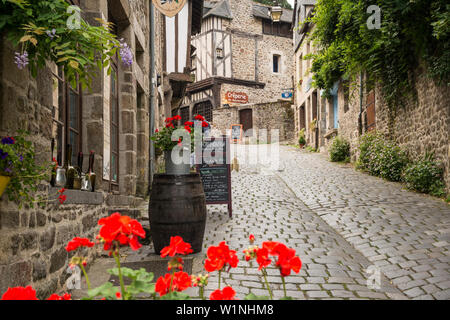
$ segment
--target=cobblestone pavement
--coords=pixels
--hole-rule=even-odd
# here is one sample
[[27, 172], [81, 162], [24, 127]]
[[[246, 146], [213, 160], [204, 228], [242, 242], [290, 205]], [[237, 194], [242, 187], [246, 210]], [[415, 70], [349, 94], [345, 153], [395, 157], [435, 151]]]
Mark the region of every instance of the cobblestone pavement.
[[[249, 246], [248, 235], [255, 234], [257, 244], [269, 240], [280, 241], [295, 249], [302, 260], [303, 266], [299, 274], [286, 278], [288, 295], [298, 299], [403, 299], [408, 298], [382, 275], [380, 290], [372, 290], [366, 285], [369, 275], [367, 268], [374, 264], [338, 233], [321, 217], [296, 196], [284, 179], [289, 173], [287, 169], [283, 173], [267, 170], [260, 166], [242, 164], [240, 172], [232, 172], [233, 198], [233, 218], [229, 219], [225, 206], [208, 206], [208, 217], [204, 245], [205, 249], [211, 245], [217, 245], [221, 241], [226, 241], [230, 248], [238, 250], [241, 261], [238, 267], [223, 275], [225, 283], [236, 289], [238, 298], [242, 299], [251, 292], [257, 295], [267, 295], [267, 291], [262, 286], [260, 273], [255, 262], [246, 262], [243, 258], [242, 250]], [[276, 297], [282, 297], [283, 293], [278, 269], [270, 269], [268, 279]], [[213, 273], [208, 288], [207, 294], [217, 287], [218, 275]], [[302, 157], [302, 154], [283, 149], [281, 153], [291, 154]], [[239, 159], [244, 154], [239, 151]]]
[[356, 171], [348, 165], [340, 165], [329, 162], [324, 155], [307, 153], [290, 147], [281, 147], [282, 171], [276, 173], [306, 206], [322, 219], [377, 268], [408, 298], [421, 299], [450, 299], [450, 206], [444, 202], [425, 195], [415, 193], [404, 190], [400, 184], [387, 182]]
[[[207, 247], [226, 241], [230, 248], [238, 251], [240, 262], [238, 267], [223, 275], [223, 285], [231, 285], [237, 292], [237, 298], [242, 299], [251, 292], [257, 295], [268, 295], [261, 282], [262, 278], [255, 262], [245, 262], [242, 251], [249, 246], [248, 236], [253, 233], [256, 238], [255, 245], [267, 240], [280, 241], [296, 250], [303, 263], [300, 273], [286, 278], [287, 295], [300, 299], [450, 299], [450, 206], [442, 201], [423, 195], [403, 190], [400, 184], [392, 183], [355, 171], [351, 166], [331, 163], [323, 155], [310, 153], [286, 146], [280, 146], [280, 166], [272, 169], [267, 161], [259, 164], [252, 160], [264, 146], [245, 151], [246, 146], [238, 146], [236, 154], [240, 163], [240, 172], [232, 171], [233, 219], [229, 218], [225, 205], [209, 205], [203, 253], [194, 258], [193, 273], [205, 272], [202, 266]], [[268, 269], [268, 280], [276, 298], [284, 296], [278, 269]], [[369, 289], [368, 280], [377, 275], [368, 271], [380, 270], [381, 284], [378, 289]], [[218, 287], [218, 273], [211, 273], [210, 283], [206, 292], [207, 296]], [[142, 252], [135, 254], [145, 256], [153, 250], [147, 245]], [[195, 297], [198, 292], [196, 288], [190, 288], [187, 293]], [[104, 266], [99, 264], [98, 270], [104, 273]], [[101, 259], [97, 264], [113, 262]]]

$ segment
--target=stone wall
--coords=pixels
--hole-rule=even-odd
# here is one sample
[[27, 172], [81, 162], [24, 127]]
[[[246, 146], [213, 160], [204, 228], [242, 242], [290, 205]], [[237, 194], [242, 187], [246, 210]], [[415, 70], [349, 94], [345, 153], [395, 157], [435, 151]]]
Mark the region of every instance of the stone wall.
[[[66, 190], [67, 200], [62, 206], [56, 201], [50, 203], [42, 209], [23, 208], [19, 209], [15, 203], [8, 202], [4, 194], [0, 200], [0, 297], [9, 287], [31, 285], [38, 291], [39, 298], [47, 298], [51, 293], [62, 290], [69, 275], [66, 270], [71, 255], [64, 248], [74, 236], [88, 237], [93, 240], [98, 231], [97, 220], [117, 210], [125, 214], [133, 214], [133, 218], [140, 218], [141, 214], [137, 209], [148, 192], [149, 93], [148, 16], [148, 3], [143, 0], [130, 4], [126, 1], [87, 0], [82, 2], [82, 14], [89, 23], [96, 24], [95, 17], [111, 18], [107, 13], [112, 12], [118, 27], [118, 38], [124, 38], [134, 52], [135, 62], [131, 68], [124, 67], [118, 60], [119, 88], [119, 143], [120, 149], [119, 184], [111, 189], [109, 181], [103, 180], [104, 127], [107, 123], [103, 107], [109, 99], [109, 79], [106, 75], [106, 70], [98, 71], [93, 81], [91, 90], [85, 90], [82, 95], [82, 151], [86, 156], [92, 149], [96, 154], [95, 170], [97, 177], [97, 192], [90, 193], [74, 190]], [[36, 159], [39, 164], [51, 159], [50, 146], [55, 134], [52, 130], [54, 105], [59, 103], [54, 100], [52, 71], [56, 67], [49, 63], [47, 68], [40, 70], [36, 79], [31, 76], [28, 69], [18, 70], [14, 62], [14, 47], [1, 34], [0, 49], [0, 136], [14, 135], [20, 129], [28, 130], [37, 152]], [[42, 182], [39, 187], [40, 192], [54, 199], [58, 189], [50, 188], [47, 180]], [[97, 256], [98, 252], [89, 256], [90, 262]], [[84, 170], [88, 167], [86, 159]]]
[[[444, 176], [448, 192], [450, 192], [450, 178], [449, 174], [450, 160], [450, 91], [447, 86], [437, 84], [427, 77], [423, 69], [417, 69], [416, 74], [416, 95], [397, 105], [394, 113], [388, 108], [378, 87], [375, 91], [376, 130], [384, 134], [393, 140], [401, 147], [408, 151], [409, 157], [414, 160], [423, 157], [427, 151], [434, 152], [436, 159], [441, 162], [445, 170]], [[351, 143], [352, 161], [356, 161], [357, 157], [359, 135], [358, 124], [358, 118], [360, 110], [359, 85], [350, 90], [350, 98], [349, 109], [346, 113], [343, 108], [339, 108], [339, 134]], [[339, 92], [339, 107], [343, 102], [342, 87]], [[364, 118], [366, 113], [363, 106], [363, 132], [366, 131]], [[367, 94], [364, 89], [362, 101], [366, 101]]]
[[234, 107], [214, 109], [213, 112], [213, 119], [212, 128], [219, 131], [223, 134], [225, 134], [231, 129], [231, 125], [240, 123], [239, 114], [239, 110], [252, 108], [253, 112], [253, 138], [260, 140], [265, 140], [259, 132], [259, 130], [267, 130], [267, 138], [270, 142], [270, 130], [279, 130], [279, 141], [292, 141], [294, 138], [294, 116], [290, 102], [273, 102], [271, 103], [265, 103], [257, 104], [241, 107]]

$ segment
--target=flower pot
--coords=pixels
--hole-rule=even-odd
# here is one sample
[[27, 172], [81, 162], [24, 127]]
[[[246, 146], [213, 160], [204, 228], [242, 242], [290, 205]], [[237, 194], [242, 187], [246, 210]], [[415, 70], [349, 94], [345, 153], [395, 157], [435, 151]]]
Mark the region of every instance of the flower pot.
[[0, 175], [0, 197], [1, 197], [6, 189], [6, 188], [9, 183], [11, 179], [11, 177], [7, 176]]
[[183, 162], [180, 164], [174, 163], [171, 157], [171, 151], [164, 151], [165, 162], [165, 166], [166, 174], [171, 175], [186, 175], [190, 174], [190, 162], [188, 163], [183, 163]]
[[149, 207], [149, 217], [151, 236], [156, 254], [160, 254], [160, 252], [164, 247], [169, 246], [171, 237], [178, 236], [182, 237], [184, 241], [190, 243], [194, 253], [201, 252], [206, 223], [206, 199], [201, 178], [197, 172], [189, 175], [179, 175], [155, 174], [153, 181]]

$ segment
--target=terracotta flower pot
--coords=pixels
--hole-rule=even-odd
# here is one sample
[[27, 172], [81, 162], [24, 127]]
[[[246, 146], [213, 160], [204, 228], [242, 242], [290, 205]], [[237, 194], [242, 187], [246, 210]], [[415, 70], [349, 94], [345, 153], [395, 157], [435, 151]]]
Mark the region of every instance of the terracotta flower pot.
[[9, 183], [11, 179], [11, 177], [7, 176], [0, 175], [0, 197], [1, 197], [6, 189], [6, 188]]

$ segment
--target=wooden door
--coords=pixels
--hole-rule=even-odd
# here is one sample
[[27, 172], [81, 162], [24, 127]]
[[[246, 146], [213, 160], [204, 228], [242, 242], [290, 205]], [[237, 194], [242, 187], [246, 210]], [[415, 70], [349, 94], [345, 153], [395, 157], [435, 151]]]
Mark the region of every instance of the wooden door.
[[375, 107], [375, 94], [374, 90], [371, 90], [368, 95], [366, 101], [366, 109], [367, 127], [367, 131], [370, 131], [375, 130], [376, 126]]
[[305, 107], [303, 104], [299, 109], [299, 128], [300, 130], [306, 128], [306, 120]]
[[253, 128], [252, 109], [242, 109], [244, 110], [240, 110], [239, 114], [240, 118], [240, 124], [244, 125], [243, 126], [244, 136], [253, 136], [252, 131], [254, 130], [250, 130]]

